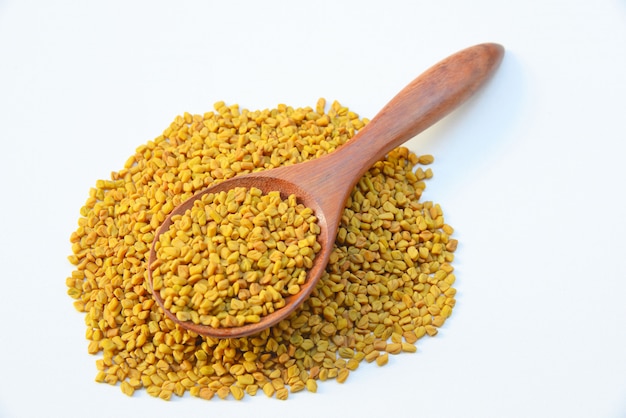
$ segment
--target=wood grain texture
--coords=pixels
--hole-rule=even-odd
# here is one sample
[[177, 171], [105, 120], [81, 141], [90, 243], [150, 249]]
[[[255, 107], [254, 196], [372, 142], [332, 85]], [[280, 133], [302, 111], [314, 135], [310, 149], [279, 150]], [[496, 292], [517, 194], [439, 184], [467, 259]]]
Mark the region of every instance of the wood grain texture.
[[[299, 294], [287, 298], [285, 307], [262, 318], [260, 322], [235, 328], [215, 328], [178, 321], [174, 315], [163, 308], [163, 301], [158, 292], [153, 292], [156, 301], [170, 318], [180, 325], [201, 335], [223, 338], [231, 338], [255, 334], [277, 323], [293, 312], [308, 296], [316, 285], [324, 271], [331, 253], [346, 200], [354, 186], [366, 171], [389, 152], [434, 124], [464, 102], [488, 80], [498, 67], [504, 55], [504, 48], [498, 44], [486, 43], [467, 48], [439, 62], [410, 83], [402, 90], [362, 129], [352, 139], [332, 153], [320, 158], [302, 163], [235, 177], [200, 192], [173, 211], [157, 232], [155, 239], [171, 225], [171, 215], [182, 213], [192, 205], [194, 200], [206, 193], [226, 190], [236, 187], [257, 187], [265, 193], [280, 190], [284, 197], [294, 193], [303, 204], [314, 210], [321, 229], [318, 239], [322, 247]], [[149, 283], [152, 289], [152, 273], [156, 256], [153, 243], [149, 257]]]

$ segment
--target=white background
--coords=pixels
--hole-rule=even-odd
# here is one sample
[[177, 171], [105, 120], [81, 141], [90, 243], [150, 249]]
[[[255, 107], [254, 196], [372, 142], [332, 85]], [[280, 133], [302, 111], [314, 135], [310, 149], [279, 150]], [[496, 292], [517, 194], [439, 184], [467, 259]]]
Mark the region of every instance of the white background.
[[[498, 1], [494, 0], [384, 1], [71, 1], [0, 0], [0, 183], [2, 188], [0, 258], [1, 284], [0, 417], [124, 417], [128, 416], [253, 417], [417, 416], [426, 417], [626, 417], [626, 201], [625, 194], [626, 88], [626, 0]], [[364, 364], [343, 386], [331, 381], [320, 385], [318, 394], [299, 392], [283, 402], [260, 395], [240, 401], [215, 399], [208, 402], [186, 396], [167, 403], [141, 392], [129, 399], [116, 387], [94, 383], [95, 358], [87, 353], [83, 316], [73, 309], [64, 281], [71, 272], [69, 239], [91, 186], [120, 168], [136, 147], [158, 136], [178, 114], [207, 112], [218, 99], [254, 110], [278, 105], [313, 106], [319, 97], [339, 101], [364, 117], [372, 117], [394, 94], [430, 65], [458, 50], [482, 42], [499, 42], [508, 52], [496, 76], [475, 98], [444, 120], [407, 144], [414, 152], [435, 154], [434, 176], [424, 196], [441, 204], [461, 243], [456, 256], [458, 302], [453, 315], [435, 338], [420, 340], [417, 354], [396, 356], [383, 368]]]

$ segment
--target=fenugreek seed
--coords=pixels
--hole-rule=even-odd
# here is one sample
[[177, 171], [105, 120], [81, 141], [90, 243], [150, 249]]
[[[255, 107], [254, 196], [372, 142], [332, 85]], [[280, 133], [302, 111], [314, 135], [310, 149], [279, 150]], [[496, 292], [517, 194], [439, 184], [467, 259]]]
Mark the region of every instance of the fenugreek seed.
[[419, 164], [426, 165], [433, 163], [434, 159], [435, 158], [431, 155], [420, 155], [418, 159]]
[[354, 358], [348, 360], [347, 365], [346, 363], [346, 368], [351, 371], [355, 371], [358, 368], [361, 361], [365, 356], [365, 355], [361, 353], [357, 353]]
[[449, 240], [445, 247], [446, 250], [450, 252], [452, 252], [456, 251], [458, 244], [458, 240], [454, 239], [450, 239], [452, 240]]
[[128, 396], [132, 396], [134, 393], [135, 389], [133, 386], [132, 387], [128, 381], [123, 381], [120, 386], [122, 392]]
[[230, 386], [230, 391], [235, 400], [239, 400], [243, 399], [245, 393], [244, 392], [240, 387], [236, 386]]
[[387, 347], [387, 342], [384, 340], [376, 340], [373, 344], [373, 346], [374, 350], [383, 351], [385, 351]]
[[244, 386], [254, 384], [254, 378], [252, 375], [248, 374], [244, 374], [237, 377], [237, 381], [239, 385]]
[[152, 386], [148, 386], [146, 390], [149, 395], [154, 397], [158, 397], [161, 392], [161, 388], [158, 386], [154, 385]]
[[[282, 376], [282, 371], [277, 369], [274, 369], [269, 373], [268, 378], [273, 380], [276, 379], [280, 378], [281, 374]], [[288, 354], [287, 357], [289, 357]], [[281, 362], [284, 363], [284, 362], [285, 361]], [[282, 353], [285, 354], [287, 353]], [[279, 362], [280, 364], [280, 361]]]
[[275, 394], [276, 391], [274, 387], [271, 382], [268, 382], [263, 385], [262, 389], [266, 396], [271, 397]]
[[289, 393], [288, 389], [283, 387], [283, 388], [277, 390], [276, 393], [276, 398], [280, 400], [287, 400], [289, 395]]
[[305, 390], [305, 383], [300, 380], [298, 380], [291, 383], [290, 384], [290, 389], [291, 393], [294, 393], [302, 391], [304, 388]]
[[365, 359], [367, 362], [371, 362], [375, 360], [379, 357], [380, 353], [380, 352], [376, 350], [372, 350], [374, 351], [371, 351], [365, 355]]
[[354, 350], [350, 348], [346, 347], [340, 347], [338, 351], [339, 356], [346, 359], [350, 359], [354, 357]]
[[445, 321], [445, 319], [443, 316], [439, 315], [435, 316], [434, 316], [432, 320], [432, 325], [436, 327], [441, 327]]
[[171, 398], [173, 394], [173, 392], [169, 390], [161, 390], [158, 395], [159, 398], [163, 400], [169, 401]]
[[215, 394], [216, 393], [207, 387], [204, 387], [199, 390], [199, 394], [198, 396], [203, 399], [208, 400], [212, 399]]
[[231, 392], [231, 389], [227, 386], [222, 386], [216, 391], [216, 395], [221, 399], [226, 399]]
[[201, 387], [199, 386], [195, 386], [190, 388], [189, 387], [189, 392], [191, 396], [195, 397], [199, 397], [199, 395]]
[[340, 369], [338, 372], [336, 379], [338, 383], [344, 383], [347, 379], [350, 373], [351, 372], [347, 369]]
[[100, 345], [98, 342], [98, 340], [93, 340], [88, 344], [88, 348], [87, 350], [89, 354], [95, 354], [99, 352], [100, 350]]
[[317, 384], [316, 380], [312, 379], [307, 379], [306, 384], [306, 388], [309, 392], [316, 393], [317, 391]]
[[382, 366], [387, 364], [388, 362], [388, 353], [384, 353], [382, 354], [376, 358], [376, 363], [378, 366]]
[[429, 336], [433, 336], [437, 334], [438, 332], [437, 328], [435, 326], [431, 325], [427, 325], [424, 327], [426, 332]]
[[402, 350], [402, 344], [400, 343], [388, 343], [386, 347], [386, 351], [390, 354], [399, 354]]
[[416, 346], [408, 342], [402, 342], [401, 345], [402, 351], [407, 352], [413, 353], [417, 351], [417, 350]]

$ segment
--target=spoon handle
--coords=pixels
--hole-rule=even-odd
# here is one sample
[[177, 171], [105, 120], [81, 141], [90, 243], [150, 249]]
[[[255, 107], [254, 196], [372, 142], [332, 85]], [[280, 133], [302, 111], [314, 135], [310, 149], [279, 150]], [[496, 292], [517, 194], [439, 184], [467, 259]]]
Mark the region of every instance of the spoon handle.
[[251, 183], [257, 185], [267, 181], [269, 190], [275, 190], [276, 185], [285, 181], [291, 185], [290, 190], [298, 189], [301, 197], [305, 191], [315, 198], [316, 212], [325, 217], [329, 236], [335, 236], [347, 196], [364, 173], [389, 152], [432, 125], [459, 106], [484, 84], [497, 68], [504, 54], [504, 48], [498, 44], [484, 43], [462, 50], [441, 61], [420, 75], [402, 90], [362, 129], [351, 140], [325, 156], [298, 164], [254, 173]]
[[[364, 173], [389, 152], [432, 125], [459, 106], [484, 84], [487, 79], [494, 73], [501, 61], [504, 53], [503, 47], [493, 43], [484, 43], [462, 50], [439, 62], [419, 76], [396, 95], [356, 136], [333, 152], [317, 159], [296, 165], [282, 168], [283, 178], [287, 178], [302, 189], [312, 191], [319, 206], [324, 214], [340, 214], [349, 193]], [[340, 216], [331, 217], [326, 221], [331, 235], [336, 232]], [[271, 170], [266, 172], [268, 176], [272, 175]], [[304, 171], [308, 176], [301, 176]]]
[[[344, 163], [342, 171], [351, 172], [356, 182], [363, 175], [365, 171], [389, 152], [429, 127], [458, 107], [485, 83], [501, 62], [505, 50], [499, 44], [487, 43], [467, 48], [452, 55], [436, 64], [415, 79], [395, 96], [353, 139], [335, 151], [335, 157], [342, 159]], [[346, 159], [346, 153], [350, 153], [351, 157]]]

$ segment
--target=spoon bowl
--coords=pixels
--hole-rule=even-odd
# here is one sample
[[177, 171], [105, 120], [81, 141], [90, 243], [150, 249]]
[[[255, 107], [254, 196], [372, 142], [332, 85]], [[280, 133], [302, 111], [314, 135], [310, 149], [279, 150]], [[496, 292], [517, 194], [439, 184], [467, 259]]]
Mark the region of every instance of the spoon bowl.
[[[233, 338], [256, 334], [276, 324], [296, 310], [314, 289], [325, 269], [331, 253], [346, 200], [354, 186], [366, 171], [389, 152], [432, 125], [456, 108], [466, 100], [487, 81], [497, 68], [504, 54], [504, 50], [499, 44], [487, 43], [467, 48], [439, 62], [414, 80], [402, 90], [362, 129], [350, 140], [333, 152], [322, 157], [293, 165], [237, 176], [200, 191], [172, 211], [157, 231], [149, 255], [148, 281], [154, 297], [167, 316], [182, 327], [202, 335], [218, 338]], [[184, 213], [193, 206], [194, 202], [205, 194], [229, 190], [236, 187], [259, 188], [264, 194], [278, 190], [284, 199], [293, 194], [303, 205], [312, 209], [317, 217], [320, 233], [317, 238], [322, 248], [316, 256], [299, 293], [285, 298], [285, 306], [262, 317], [259, 322], [236, 327], [213, 327], [180, 320], [165, 307], [160, 292], [154, 290], [152, 273], [158, 264], [155, 247], [160, 235], [168, 230], [172, 223], [172, 217]]]
[[[274, 325], [283, 319], [303, 302], [311, 292], [322, 275], [330, 256], [335, 238], [337, 226], [330, 229], [322, 207], [314, 195], [308, 192], [297, 184], [288, 180], [286, 173], [290, 173], [302, 175], [300, 168], [304, 163], [295, 165], [234, 177], [202, 190], [175, 208], [164, 221], [156, 232], [154, 242], [150, 251], [149, 262], [149, 281], [153, 296], [168, 317], [173, 321], [185, 328], [201, 335], [219, 338], [235, 338], [255, 334]], [[313, 210], [317, 217], [320, 232], [317, 238], [321, 244], [321, 250], [315, 257], [313, 266], [307, 273], [307, 281], [301, 285], [299, 293], [285, 297], [285, 306], [271, 313], [260, 317], [260, 322], [236, 327], [224, 327], [218, 328], [186, 321], [180, 321], [172, 312], [165, 308], [163, 299], [158, 291], [154, 291], [152, 284], [152, 272], [156, 266], [156, 251], [155, 244], [159, 236], [167, 231], [172, 224], [174, 215], [181, 215], [193, 207], [195, 201], [208, 193], [216, 193], [229, 190], [237, 187], [243, 187], [247, 189], [254, 187], [259, 189], [265, 194], [274, 191], [280, 191], [282, 199], [286, 199], [289, 195], [296, 195], [299, 203]]]

